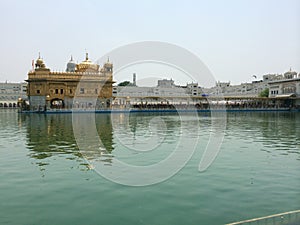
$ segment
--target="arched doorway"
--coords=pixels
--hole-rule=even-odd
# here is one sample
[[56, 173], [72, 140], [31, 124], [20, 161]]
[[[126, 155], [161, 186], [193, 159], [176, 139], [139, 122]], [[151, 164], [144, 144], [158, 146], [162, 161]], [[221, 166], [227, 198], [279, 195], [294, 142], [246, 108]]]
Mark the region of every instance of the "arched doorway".
[[52, 99], [50, 103], [50, 107], [52, 108], [56, 108], [59, 109], [64, 108], [64, 101], [62, 99], [56, 98], [54, 99]]

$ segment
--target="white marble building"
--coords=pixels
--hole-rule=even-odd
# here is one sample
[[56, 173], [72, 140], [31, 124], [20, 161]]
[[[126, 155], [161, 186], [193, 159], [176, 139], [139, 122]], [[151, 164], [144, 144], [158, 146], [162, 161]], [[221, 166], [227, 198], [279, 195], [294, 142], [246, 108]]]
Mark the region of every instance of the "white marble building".
[[210, 96], [212, 97], [216, 96], [233, 97], [258, 97], [262, 91], [269, 89], [269, 97], [283, 96], [282, 97], [289, 95], [292, 96], [300, 97], [300, 74], [291, 70], [283, 74], [267, 74], [263, 75], [261, 80], [257, 80], [236, 85], [231, 85], [230, 82], [222, 82], [218, 81], [214, 87], [208, 88], [200, 87], [198, 83], [189, 83], [184, 86], [175, 85], [174, 81], [172, 79], [168, 80], [168, 79], [159, 80], [156, 87], [149, 87], [127, 86], [124, 87], [118, 86], [113, 87], [114, 105], [120, 105], [141, 104], [145, 103], [150, 104], [164, 103], [177, 104], [195, 104], [202, 100], [196, 97]]
[[[173, 80], [164, 79], [162, 80], [158, 80], [158, 83], [156, 87], [149, 87], [127, 86], [117, 86], [113, 87], [113, 96], [115, 99], [113, 103], [115, 105], [138, 104], [145, 103], [149, 104], [166, 103], [168, 102], [173, 104], [186, 103], [189, 101], [190, 93], [199, 93], [197, 92], [193, 92], [193, 89], [186, 88], [188, 86], [183, 86], [175, 85]], [[195, 87], [196, 91], [199, 88], [197, 84], [193, 84], [192, 87], [196, 86]]]
[[269, 82], [269, 96], [272, 97], [279, 97], [277, 98], [284, 97], [300, 97], [300, 73], [295, 72], [290, 70], [291, 71], [286, 72], [281, 79], [275, 80]]
[[27, 98], [26, 94], [27, 90], [27, 83], [23, 82], [19, 83], [1, 82], [0, 85], [0, 108], [10, 108], [17, 107], [18, 99], [20, 98], [25, 99]]

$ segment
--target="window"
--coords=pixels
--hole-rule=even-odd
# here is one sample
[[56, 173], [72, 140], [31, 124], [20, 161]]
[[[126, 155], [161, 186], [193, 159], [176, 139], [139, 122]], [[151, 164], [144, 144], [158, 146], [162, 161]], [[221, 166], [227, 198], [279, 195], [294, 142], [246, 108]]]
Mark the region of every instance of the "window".
[[40, 90], [35, 91], [38, 93], [36, 94], [40, 94]]
[[70, 90], [70, 94], [72, 94], [73, 93], [71, 88]]
[[60, 89], [60, 94], [63, 94], [63, 89]]
[[84, 88], [80, 88], [80, 94], [84, 94]]
[[96, 87], [95, 92], [95, 94], [98, 94], [98, 89]]
[[58, 89], [55, 89], [55, 94], [58, 94]]

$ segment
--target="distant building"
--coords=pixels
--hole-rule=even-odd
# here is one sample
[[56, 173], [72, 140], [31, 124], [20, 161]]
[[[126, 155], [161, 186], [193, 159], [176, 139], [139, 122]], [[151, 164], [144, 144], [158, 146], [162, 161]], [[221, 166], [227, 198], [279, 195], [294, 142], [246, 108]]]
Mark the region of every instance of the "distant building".
[[212, 96], [220, 95], [221, 94], [225, 97], [258, 97], [260, 93], [266, 89], [270, 88], [270, 97], [274, 96], [273, 97], [281, 92], [278, 85], [272, 85], [270, 84], [275, 84], [284, 80], [288, 80], [297, 78], [297, 73], [292, 71], [289, 71], [283, 74], [269, 74], [263, 75], [263, 79], [261, 80], [257, 80], [253, 81], [250, 83], [243, 83], [236, 85], [231, 85], [230, 82], [222, 82], [218, 81], [214, 87], [210, 88], [204, 88], [203, 91], [209, 95]]
[[112, 100], [113, 69], [113, 65], [108, 60], [101, 68], [98, 64], [94, 64], [88, 57], [87, 52], [85, 60], [78, 64], [75, 63], [72, 57], [71, 58], [67, 65], [66, 72], [54, 72], [47, 68], [43, 60], [40, 56], [36, 61], [34, 69], [28, 73], [28, 79], [26, 80], [28, 84], [27, 92], [30, 106], [30, 110], [44, 110], [54, 108], [65, 108], [69, 109], [74, 108], [90, 108], [101, 109], [110, 108]]
[[190, 95], [191, 96], [201, 96], [205, 93], [203, 93], [203, 89], [199, 86], [198, 87], [198, 83], [197, 83], [191, 82], [193, 83], [188, 83], [186, 86], [186, 93]]
[[[174, 80], [170, 79], [166, 79], [158, 80], [158, 83], [156, 87], [149, 87], [127, 86], [123, 87], [115, 86], [113, 88], [114, 105], [147, 104], [169, 103], [172, 104], [198, 104], [202, 102], [204, 97], [215, 97], [222, 96], [228, 99], [237, 99], [239, 98], [244, 99], [248, 97], [253, 98], [259, 97], [260, 93], [269, 88], [269, 96], [274, 98], [278, 95], [285, 95], [288, 99], [289, 95], [293, 96], [300, 97], [300, 86], [299, 82], [300, 76], [295, 72], [290, 71], [283, 74], [269, 74], [263, 75], [263, 80], [257, 80], [247, 83], [243, 83], [236, 85], [231, 85], [230, 82], [222, 82], [218, 81], [214, 87], [208, 88], [200, 87], [198, 83], [189, 83], [185, 86], [181, 86], [175, 85]], [[300, 105], [299, 99], [298, 101], [294, 101], [295, 105]]]
[[267, 82], [277, 80], [279, 80], [283, 78], [283, 75], [279, 74], [265, 74], [267, 75], [263, 75], [263, 82]]
[[171, 78], [170, 80], [166, 79], [161, 79], [163, 80], [158, 80], [158, 85], [156, 86], [161, 87], [167, 87], [171, 88], [175, 86], [174, 83], [174, 82]]
[[144, 102], [156, 104], [156, 103], [167, 102], [172, 103], [187, 102], [188, 100], [189, 94], [186, 86], [179, 86], [174, 84], [174, 80], [163, 79], [158, 81], [157, 87], [149, 87], [127, 86], [114, 86], [113, 89], [114, 105], [138, 104]]
[[285, 97], [300, 97], [300, 72], [297, 76], [297, 73], [293, 71], [289, 70], [291, 71], [286, 72], [281, 79], [275, 80], [269, 82], [269, 96], [272, 97], [276, 97], [280, 98]]
[[220, 82], [218, 81], [214, 87], [204, 89], [206, 93], [210, 95], [211, 96], [219, 95], [221, 94], [225, 97], [239, 97], [237, 96], [246, 97], [257, 97], [264, 89], [268, 88], [268, 81], [258, 80], [259, 81], [254, 81], [250, 83], [243, 83], [236, 85], [231, 85], [230, 82]]
[[13, 108], [18, 106], [18, 102], [19, 98], [26, 99], [27, 85], [24, 81], [24, 83], [15, 83], [3, 82], [5, 83], [0, 83], [0, 108]]

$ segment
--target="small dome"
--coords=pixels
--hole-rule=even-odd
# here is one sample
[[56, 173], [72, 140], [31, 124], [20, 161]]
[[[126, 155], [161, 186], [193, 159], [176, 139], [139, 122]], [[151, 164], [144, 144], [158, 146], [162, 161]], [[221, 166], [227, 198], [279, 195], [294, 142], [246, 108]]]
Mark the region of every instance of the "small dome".
[[36, 61], [35, 67], [38, 69], [41, 68], [46, 68], [45, 64], [43, 60], [40, 56], [40, 55], [39, 53], [39, 57]]
[[36, 61], [36, 63], [40, 65], [44, 63], [42, 59], [40, 58], [39, 57]]
[[39, 58], [36, 60], [36, 67], [43, 67], [41, 66], [45, 65], [43, 59]]
[[66, 72], [75, 72], [76, 70], [76, 65], [77, 65], [73, 59], [72, 55], [71, 58], [69, 62], [67, 63], [67, 67]]
[[109, 63], [109, 59], [104, 65], [107, 67], [111, 67], [111, 69], [113, 65], [110, 61]]
[[105, 70], [103, 71], [107, 72], [111, 72], [112, 73], [113, 68], [113, 64], [109, 61], [109, 57], [107, 61], [107, 62], [104, 63], [104, 68]]
[[284, 73], [284, 78], [288, 79], [292, 79], [297, 77], [297, 72], [293, 71], [292, 71], [291, 67], [289, 71]]

